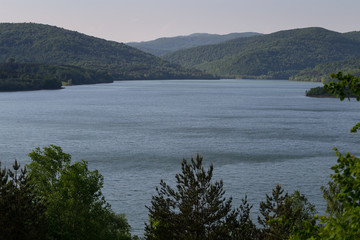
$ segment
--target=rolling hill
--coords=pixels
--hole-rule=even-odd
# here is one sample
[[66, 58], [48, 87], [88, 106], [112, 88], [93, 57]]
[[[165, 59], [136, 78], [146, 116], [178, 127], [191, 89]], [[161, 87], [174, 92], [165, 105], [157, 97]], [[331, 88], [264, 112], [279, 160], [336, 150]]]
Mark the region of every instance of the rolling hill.
[[254, 36], [261, 35], [260, 33], [250, 32], [243, 33], [232, 33], [224, 35], [214, 34], [201, 33], [197, 33], [186, 36], [181, 36], [164, 38], [160, 38], [155, 40], [142, 42], [135, 42], [125, 43], [128, 45], [139, 49], [157, 56], [161, 56], [175, 51], [195, 47], [205, 45], [216, 44], [237, 38], [248, 37]]
[[53, 26], [31, 23], [0, 23], [0, 62], [4, 62], [9, 58], [15, 58], [16, 62], [33, 63], [43, 63], [55, 65], [70, 65], [98, 71], [104, 71], [111, 75], [114, 80], [135, 79], [171, 79], [212, 78], [210, 74], [205, 74], [200, 71], [194, 69], [190, 70], [175, 64], [172, 64], [160, 58], [121, 43], [101, 39], [76, 32], [67, 30]]
[[331, 31], [321, 28], [314, 28], [309, 28], [288, 30], [264, 35], [245, 38], [239, 38], [215, 45], [208, 45], [179, 51], [165, 55], [162, 59], [187, 67], [191, 66], [222, 77], [249, 78], [276, 79], [288, 79], [306, 68], [312, 68], [320, 64], [341, 61], [351, 58], [360, 58], [360, 41], [358, 32], [354, 32], [346, 34]]

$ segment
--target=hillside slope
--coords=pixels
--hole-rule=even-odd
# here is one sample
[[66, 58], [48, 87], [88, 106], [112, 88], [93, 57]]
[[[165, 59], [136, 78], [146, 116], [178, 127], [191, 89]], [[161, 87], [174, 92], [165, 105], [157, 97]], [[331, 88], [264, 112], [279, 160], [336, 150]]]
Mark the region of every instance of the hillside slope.
[[107, 83], [113, 82], [111, 77], [105, 72], [91, 70], [73, 66], [66, 66], [30, 63], [17, 63], [10, 59], [11, 60], [5, 63], [0, 63], [0, 91], [21, 91], [47, 89], [60, 89], [63, 82], [64, 84], [79, 85], [84, 84]]
[[360, 71], [359, 69], [360, 65], [360, 58], [348, 58], [348, 59], [316, 65], [314, 68], [307, 68], [301, 71], [294, 76], [290, 76], [290, 80], [299, 81], [306, 81], [319, 82], [328, 83], [335, 80], [329, 75], [332, 73], [336, 73], [341, 72], [346, 75], [347, 74], [354, 75], [360, 77]]
[[191, 78], [206, 78], [210, 76], [196, 70], [189, 70], [175, 64], [171, 64], [157, 57], [121, 43], [108, 41], [76, 32], [48, 25], [29, 23], [2, 23], [0, 26], [0, 62], [4, 62], [9, 58], [15, 58], [17, 62], [27, 62], [77, 66], [89, 69], [104, 71], [108, 72], [115, 80], [127, 79], [168, 79]]
[[355, 33], [347, 35], [331, 31], [321, 28], [304, 28], [277, 32], [275, 33], [247, 38], [242, 38], [228, 41], [223, 43], [193, 48], [175, 52], [164, 56], [165, 60], [185, 66], [192, 66], [213, 74], [215, 74], [225, 77], [252, 78], [275, 79], [288, 79], [302, 70], [308, 68], [312, 68], [319, 64], [344, 60], [350, 58], [356, 58], [360, 56], [360, 41]]
[[128, 45], [139, 49], [157, 56], [161, 56], [175, 51], [205, 45], [216, 44], [230, 40], [238, 38], [256, 36], [262, 34], [253, 32], [246, 32], [244, 33], [233, 33], [222, 35], [217, 34], [197, 33], [186, 36], [181, 36], [164, 38], [160, 38], [155, 40], [142, 42], [135, 42], [125, 43]]

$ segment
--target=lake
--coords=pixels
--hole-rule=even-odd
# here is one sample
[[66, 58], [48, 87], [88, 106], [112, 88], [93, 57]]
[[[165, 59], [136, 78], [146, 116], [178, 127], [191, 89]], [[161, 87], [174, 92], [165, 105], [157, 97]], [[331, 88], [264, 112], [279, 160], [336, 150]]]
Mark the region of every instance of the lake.
[[223, 180], [227, 196], [233, 196], [233, 206], [238, 207], [243, 197], [247, 194], [249, 202], [254, 204], [253, 215], [258, 214], [258, 203], [279, 183], [290, 193], [298, 189], [323, 213], [325, 205], [319, 187], [329, 182], [330, 167], [337, 162], [332, 148], [336, 146], [342, 152], [359, 153], [359, 135], [350, 133], [351, 128], [360, 118], [359, 103], [355, 101], [340, 102], [337, 98], [305, 98], [305, 90], [321, 84], [300, 82], [259, 80], [178, 80], [173, 81], [122, 81], [109, 84], [70, 86], [63, 90], [24, 92], [0, 93], [0, 159], [5, 166], [10, 166], [15, 158], [24, 164], [29, 162], [28, 153], [38, 146], [59, 145], [77, 161], [83, 159], [88, 161], [90, 169], [98, 169], [105, 179], [103, 194], [116, 212], [126, 214], [135, 234], [143, 235], [144, 222], [148, 220], [146, 205], [150, 205], [150, 200], [161, 179], [173, 184], [175, 174], [180, 172], [182, 158], [189, 159], [198, 153], [202, 155], [206, 166], [213, 162], [215, 180]]

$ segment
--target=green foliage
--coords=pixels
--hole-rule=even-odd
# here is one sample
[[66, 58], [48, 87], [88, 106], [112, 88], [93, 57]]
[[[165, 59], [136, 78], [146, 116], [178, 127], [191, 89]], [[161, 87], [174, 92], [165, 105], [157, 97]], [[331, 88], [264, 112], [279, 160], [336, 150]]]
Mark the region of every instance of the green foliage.
[[[331, 176], [332, 181], [328, 183], [328, 188], [322, 188], [324, 197], [327, 201], [327, 211], [330, 215], [321, 217], [321, 221], [324, 226], [319, 231], [319, 235], [321, 239], [360, 239], [360, 159], [349, 153], [345, 155], [341, 154], [335, 147], [334, 149], [338, 158], [336, 162], [338, 163], [331, 168], [335, 172]], [[324, 88], [331, 94], [336, 96], [343, 100], [346, 98], [350, 99], [352, 95], [356, 96], [357, 100], [360, 101], [360, 89], [359, 78], [350, 74], [344, 75], [340, 72], [336, 74], [332, 74], [332, 78], [337, 78], [338, 82], [332, 82], [325, 84]], [[360, 125], [359, 123], [352, 128], [351, 132], [355, 132], [359, 129]]]
[[322, 221], [325, 225], [320, 234], [323, 239], [360, 239], [360, 163], [360, 159], [349, 153], [344, 156], [335, 148], [338, 158], [337, 162], [338, 164], [332, 167], [334, 174], [330, 176], [338, 189], [335, 192], [331, 198], [328, 198], [328, 205], [333, 206], [329, 209], [331, 214], [327, 217], [322, 217]]
[[306, 96], [311, 97], [330, 97], [331, 95], [326, 91], [325, 91], [324, 87], [320, 87], [320, 86], [318, 87], [312, 88], [309, 90], [308, 90], [305, 92]]
[[113, 80], [150, 79], [187, 79], [194, 78], [198, 79], [213, 78], [210, 74], [205, 74], [198, 70], [189, 70], [174, 64], [171, 64], [157, 57], [126, 45], [89, 36], [80, 33], [46, 25], [30, 23], [12, 24], [3, 22], [0, 26], [0, 62], [3, 62], [10, 57], [14, 57], [19, 62], [26, 62], [59, 65], [67, 65], [76, 66], [97, 71], [101, 71], [111, 75]]
[[334, 181], [329, 181], [328, 183], [328, 187], [326, 187], [322, 186], [321, 189], [323, 193], [323, 197], [326, 201], [327, 202], [326, 211], [330, 216], [338, 217], [342, 214], [344, 210], [343, 206], [336, 198], [336, 196], [340, 193], [340, 189], [339, 185], [333, 182]]
[[360, 40], [356, 38], [351, 38], [347, 35], [320, 28], [306, 28], [278, 32], [264, 35], [247, 38], [239, 38], [219, 44], [199, 47], [178, 51], [164, 56], [164, 59], [174, 63], [180, 64], [186, 67], [191, 66], [219, 76], [246, 78], [279, 79], [288, 79], [306, 68], [313, 68], [318, 64], [334, 62], [351, 58], [359, 58], [360, 54]]
[[[337, 97], [342, 101], [346, 98], [350, 101], [351, 96], [352, 97], [356, 97], [356, 101], [360, 101], [360, 78], [356, 76], [349, 74], [343, 75], [342, 71], [337, 73], [338, 74], [331, 74], [331, 77], [336, 79], [338, 81], [333, 81], [329, 83], [324, 85], [324, 89], [329, 93]], [[357, 123], [351, 130], [351, 132], [357, 132], [360, 127], [360, 123]]]
[[284, 194], [284, 190], [278, 184], [270, 196], [266, 194], [266, 201], [260, 203], [260, 212], [261, 216], [258, 216], [258, 222], [263, 228], [261, 229], [262, 233], [261, 239], [267, 239], [271, 240], [276, 239], [287, 239], [294, 234], [299, 234], [305, 224], [314, 227], [316, 223], [314, 219], [316, 211], [314, 205], [308, 202], [307, 198], [296, 190], [292, 195]]
[[10, 240], [21, 239], [27, 240], [28, 239], [45, 239], [47, 224], [45, 220], [45, 210], [46, 203], [40, 199], [37, 198], [33, 191], [34, 190], [30, 183], [30, 179], [25, 168], [21, 169], [16, 159], [12, 169], [0, 168], [0, 239], [6, 239]]
[[236, 217], [230, 220], [231, 221], [232, 220], [231, 224], [233, 228], [230, 233], [231, 237], [231, 239], [242, 240], [255, 240], [260, 239], [261, 235], [260, 231], [251, 219], [250, 212], [252, 208], [252, 207], [247, 201], [247, 197], [246, 195], [244, 200], [243, 198], [238, 212], [238, 216], [236, 219]]
[[[212, 164], [206, 172], [202, 165], [202, 157], [197, 155], [196, 159], [191, 158], [190, 164], [184, 159], [182, 163], [182, 174], [176, 174], [176, 189], [174, 189], [161, 180], [160, 184], [160, 188], [156, 188], [157, 194], [152, 197], [151, 206], [147, 207], [149, 211], [150, 222], [146, 225], [145, 232], [145, 239], [231, 239], [231, 232], [236, 230], [238, 223], [236, 219], [238, 215], [237, 211], [231, 209], [231, 205], [232, 199], [225, 200], [222, 181], [213, 183], [211, 181], [213, 170]], [[248, 216], [244, 216], [244, 223], [250, 226]], [[246, 209], [244, 215], [248, 214]]]
[[337, 73], [338, 74], [331, 74], [331, 78], [335, 78], [339, 81], [335, 82], [331, 82], [327, 84], [324, 85], [324, 89], [331, 94], [336, 96], [337, 97], [342, 101], [346, 98], [350, 99], [353, 95], [355, 95], [358, 102], [360, 99], [360, 82], [359, 77], [349, 74], [343, 75], [342, 71]]
[[318, 216], [316, 215], [315, 214], [314, 219], [308, 220], [303, 221], [299, 227], [295, 228], [292, 234], [289, 239], [290, 240], [305, 240], [303, 239], [311, 240], [315, 240], [320, 239], [319, 233], [321, 229], [321, 226], [313, 223], [317, 221], [318, 221]]
[[[359, 82], [359, 77], [355, 75], [348, 73], [344, 75], [341, 71], [336, 74], [332, 74], [334, 73], [329, 74], [329, 77], [332, 81], [327, 80], [325, 85], [322, 87], [311, 88], [310, 90], [306, 91], [306, 96], [315, 97], [331, 97], [329, 96], [339, 97], [341, 101], [348, 97], [349, 100], [354, 97], [359, 98], [360, 91]], [[357, 125], [350, 131], [355, 133], [360, 126]], [[357, 64], [356, 71], [352, 71], [359, 75], [359, 69]]]
[[316, 223], [317, 219], [315, 215], [316, 211], [314, 205], [309, 202], [305, 196], [296, 191], [289, 196], [278, 184], [270, 196], [266, 194], [266, 201], [260, 203], [260, 215], [257, 220], [262, 228], [258, 228], [251, 220], [250, 213], [252, 207], [247, 201], [247, 196], [243, 199], [239, 209], [231, 209], [232, 198], [225, 200], [222, 181], [211, 183], [213, 168], [211, 164], [207, 172], [202, 166], [202, 157], [198, 155], [195, 161], [192, 157], [190, 164], [184, 159], [182, 163], [182, 174], [176, 174], [176, 189], [171, 187], [161, 180], [160, 188], [156, 188], [157, 194], [152, 197], [151, 206], [148, 207], [150, 220], [145, 229], [145, 239], [229, 239], [252, 240], [303, 239], [319, 237], [319, 227]]
[[28, 166], [31, 179], [31, 183], [34, 187], [36, 197], [41, 201], [46, 203], [46, 208], [45, 215], [48, 226], [47, 231], [47, 238], [52, 239], [72, 239], [76, 240], [85, 239], [131, 239], [130, 232], [130, 227], [123, 215], [117, 215], [111, 210], [110, 206], [105, 200], [100, 189], [103, 187], [103, 177], [99, 174], [97, 170], [91, 171], [88, 169], [88, 165], [86, 161], [71, 163], [71, 156], [63, 152], [61, 148], [57, 146], [51, 145], [49, 147], [37, 148], [29, 154], [32, 161]]

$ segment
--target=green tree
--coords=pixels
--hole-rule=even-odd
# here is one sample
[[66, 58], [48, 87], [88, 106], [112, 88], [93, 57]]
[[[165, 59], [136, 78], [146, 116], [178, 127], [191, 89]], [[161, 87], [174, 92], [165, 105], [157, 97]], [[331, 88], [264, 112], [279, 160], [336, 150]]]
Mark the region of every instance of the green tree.
[[331, 77], [338, 80], [339, 81], [333, 81], [327, 84], [324, 84], [324, 89], [329, 93], [336, 96], [337, 97], [342, 101], [346, 98], [350, 99], [353, 96], [355, 96], [358, 102], [360, 99], [360, 81], [359, 77], [349, 74], [343, 75], [342, 71], [337, 73], [338, 74], [331, 74]]
[[71, 164], [71, 156], [63, 152], [61, 148], [57, 146], [51, 145], [49, 147], [37, 148], [29, 154], [32, 161], [28, 166], [32, 184], [36, 190], [36, 196], [42, 201], [46, 201], [47, 205], [45, 214], [48, 225], [48, 239], [72, 239], [76, 240], [85, 239], [131, 239], [130, 232], [130, 227], [124, 217], [116, 215], [111, 209], [109, 204], [105, 200], [100, 189], [103, 187], [103, 177], [99, 174], [97, 170], [89, 171], [87, 162], [83, 161]]
[[151, 206], [147, 207], [149, 211], [150, 222], [145, 226], [145, 239], [164, 239], [168, 240], [175, 239], [192, 239], [196, 240], [205, 239], [231, 239], [231, 231], [235, 229], [233, 224], [238, 214], [237, 210], [232, 210], [232, 199], [225, 200], [222, 180], [216, 183], [211, 181], [213, 173], [213, 165], [211, 165], [207, 171], [203, 168], [202, 163], [203, 158], [198, 154], [195, 160], [192, 157], [189, 163], [184, 159], [182, 163], [182, 173], [176, 175], [176, 189], [172, 188], [161, 179], [160, 188], [156, 188], [157, 195], [152, 197]]
[[326, 187], [322, 186], [321, 189], [323, 193], [323, 197], [326, 201], [327, 202], [326, 209], [326, 213], [333, 217], [340, 217], [344, 210], [343, 206], [336, 198], [336, 197], [340, 192], [340, 186], [336, 183], [333, 181], [329, 181], [328, 183], [328, 187]]
[[[360, 159], [349, 153], [343, 155], [335, 148], [338, 163], [331, 168], [335, 172], [331, 176], [332, 181], [329, 184], [329, 189], [323, 188], [324, 196], [327, 201], [327, 210], [329, 215], [321, 218], [324, 225], [320, 232], [321, 239], [360, 239]], [[329, 84], [325, 84], [324, 88], [330, 93], [337, 96], [341, 101], [348, 97], [349, 101], [351, 96], [355, 96], [358, 102], [360, 99], [360, 82], [358, 77], [349, 74], [344, 75], [340, 72], [336, 74], [332, 74], [332, 77], [340, 81], [336, 82], [330, 82]], [[360, 127], [360, 123], [357, 123], [351, 130], [351, 132], [357, 132]]]
[[[342, 101], [346, 98], [350, 101], [351, 96], [352, 97], [356, 97], [356, 101], [360, 101], [360, 78], [356, 76], [349, 74], [343, 75], [342, 71], [337, 73], [338, 74], [331, 74], [331, 77], [337, 80], [324, 85], [324, 89], [329, 93], [336, 96], [337, 97]], [[360, 127], [360, 123], [357, 123], [351, 130], [351, 132], [357, 132]]]
[[1, 168], [1, 161], [0, 164], [0, 239], [14, 240], [19, 239], [44, 239], [47, 227], [45, 219], [45, 203], [35, 197], [26, 168], [21, 168], [16, 159], [12, 169]]
[[255, 240], [260, 239], [261, 235], [260, 234], [261, 232], [253, 222], [250, 215], [250, 212], [253, 206], [249, 204], [247, 200], [247, 196], [245, 196], [239, 208], [238, 216], [233, 215], [233, 219], [230, 220], [234, 221], [229, 225], [233, 227], [230, 229], [231, 235], [231, 239], [242, 240]]
[[360, 159], [349, 153], [343, 155], [335, 148], [338, 157], [337, 164], [332, 167], [335, 173], [331, 175], [333, 182], [339, 189], [335, 191], [334, 195], [327, 199], [328, 201], [328, 206], [332, 206], [331, 209], [330, 215], [326, 217], [322, 217], [322, 221], [325, 225], [320, 234], [323, 239], [360, 239]]
[[261, 238], [266, 240], [289, 239], [292, 234], [303, 228], [304, 221], [313, 226], [316, 224], [314, 218], [316, 211], [314, 205], [308, 202], [305, 196], [296, 191], [291, 195], [284, 192], [280, 185], [277, 185], [270, 196], [266, 194], [266, 201], [260, 203], [260, 212], [261, 216], [258, 216], [258, 221], [262, 228]]

